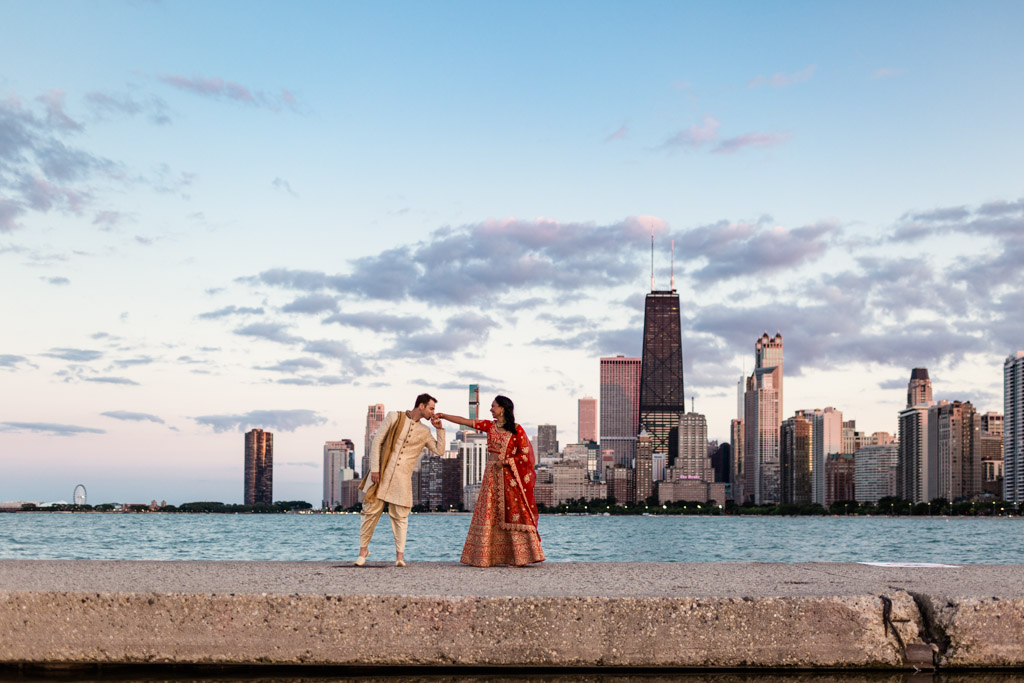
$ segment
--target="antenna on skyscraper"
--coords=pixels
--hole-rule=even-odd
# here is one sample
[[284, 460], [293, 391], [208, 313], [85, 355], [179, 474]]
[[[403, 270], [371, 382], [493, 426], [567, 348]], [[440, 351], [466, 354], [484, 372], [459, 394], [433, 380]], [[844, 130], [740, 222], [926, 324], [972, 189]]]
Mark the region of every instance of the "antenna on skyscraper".
[[653, 292], [655, 288], [654, 279], [654, 229], [652, 223], [651, 228], [651, 291]]
[[671, 242], [671, 270], [670, 291], [675, 291], [674, 284], [674, 239]]
[[691, 394], [691, 413], [695, 413], [695, 396]]

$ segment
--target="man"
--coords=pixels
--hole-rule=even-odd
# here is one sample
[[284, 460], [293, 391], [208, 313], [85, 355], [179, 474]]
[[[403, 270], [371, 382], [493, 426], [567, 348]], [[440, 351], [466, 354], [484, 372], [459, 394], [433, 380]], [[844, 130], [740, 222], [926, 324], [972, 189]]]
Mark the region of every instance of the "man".
[[[383, 423], [373, 435], [371, 443], [369, 476], [364, 476], [360, 488], [366, 495], [363, 503], [359, 555], [353, 564], [363, 567], [369, 554], [368, 546], [386, 501], [388, 505], [396, 551], [396, 566], [405, 567], [404, 555], [408, 518], [413, 502], [411, 480], [412, 474], [424, 445], [439, 456], [445, 454], [445, 433], [440, 419], [435, 416], [436, 399], [424, 392], [416, 397], [414, 409], [387, 413]], [[420, 422], [424, 417], [436, 428], [436, 438], [431, 438], [430, 429]]]

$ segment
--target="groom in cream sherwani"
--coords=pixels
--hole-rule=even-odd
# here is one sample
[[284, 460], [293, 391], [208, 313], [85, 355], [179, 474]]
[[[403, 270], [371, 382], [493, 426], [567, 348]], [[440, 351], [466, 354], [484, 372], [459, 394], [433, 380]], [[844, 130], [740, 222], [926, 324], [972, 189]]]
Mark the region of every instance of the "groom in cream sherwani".
[[[409, 514], [413, 503], [411, 478], [424, 445], [439, 456], [445, 454], [445, 432], [440, 419], [435, 417], [436, 398], [424, 393], [416, 397], [414, 410], [388, 412], [384, 421], [374, 434], [371, 441], [369, 474], [365, 475], [359, 489], [365, 493], [360, 532], [360, 552], [354, 563], [357, 567], [364, 565], [369, 554], [369, 544], [386, 501], [388, 505], [396, 551], [396, 566], [405, 567], [404, 552]], [[436, 438], [431, 437], [429, 428], [420, 422], [424, 417], [436, 428]]]

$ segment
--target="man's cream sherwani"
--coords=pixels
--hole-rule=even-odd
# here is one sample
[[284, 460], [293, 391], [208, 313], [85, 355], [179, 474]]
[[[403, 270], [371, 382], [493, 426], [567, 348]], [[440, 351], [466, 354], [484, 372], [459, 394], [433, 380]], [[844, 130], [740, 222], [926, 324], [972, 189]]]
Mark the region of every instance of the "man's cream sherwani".
[[[407, 418], [403, 431], [396, 440], [395, 449], [387, 465], [386, 471], [382, 472], [377, 487], [376, 494], [379, 500], [411, 508], [413, 501], [411, 478], [424, 445], [438, 455], [445, 455], [445, 430], [438, 427], [436, 439], [432, 436], [429, 428], [420, 422], [415, 422]], [[398, 418], [400, 413], [394, 411], [387, 413], [384, 421], [372, 437], [370, 453], [370, 473], [379, 471], [381, 445], [388, 430]], [[368, 477], [363, 485], [363, 491], [371, 485], [371, 481]]]

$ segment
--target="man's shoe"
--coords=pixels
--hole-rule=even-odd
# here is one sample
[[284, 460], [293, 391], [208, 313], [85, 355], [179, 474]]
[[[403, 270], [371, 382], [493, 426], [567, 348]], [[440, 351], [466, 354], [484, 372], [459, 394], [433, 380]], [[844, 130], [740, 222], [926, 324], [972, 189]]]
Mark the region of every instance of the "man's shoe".
[[404, 567], [407, 565], [406, 564], [404, 560], [396, 560], [395, 566], [398, 567]]
[[361, 555], [357, 557], [357, 559], [353, 562], [354, 566], [363, 566], [365, 563], [368, 556], [363, 556]]

